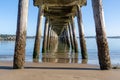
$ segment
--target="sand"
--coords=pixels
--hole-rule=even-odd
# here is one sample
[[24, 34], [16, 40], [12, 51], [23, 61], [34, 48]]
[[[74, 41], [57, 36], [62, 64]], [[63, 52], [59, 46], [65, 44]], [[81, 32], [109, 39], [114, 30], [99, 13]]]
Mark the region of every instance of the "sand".
[[51, 63], [31, 63], [29, 62], [25, 64], [25, 69], [17, 70], [13, 70], [12, 67], [12, 62], [2, 62], [4, 61], [0, 62], [0, 80], [120, 80], [120, 71], [119, 69], [105, 70], [103, 71], [99, 70], [99, 67], [95, 65], [81, 64], [67, 64]]

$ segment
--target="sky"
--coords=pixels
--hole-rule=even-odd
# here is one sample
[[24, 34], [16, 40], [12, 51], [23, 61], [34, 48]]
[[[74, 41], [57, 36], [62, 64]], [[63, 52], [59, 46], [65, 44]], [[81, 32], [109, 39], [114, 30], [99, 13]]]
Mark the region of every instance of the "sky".
[[[18, 1], [20, 0], [1, 0], [0, 5], [0, 34], [16, 34], [17, 15], [18, 9]], [[103, 5], [105, 21], [105, 24], [107, 36], [120, 36], [120, 0], [103, 0]], [[95, 31], [95, 27], [93, 15], [91, 0], [87, 0], [87, 5], [82, 7], [82, 16], [84, 28], [85, 36], [94, 36], [96, 35]], [[34, 36], [36, 33], [37, 18], [38, 14], [38, 8], [34, 6], [33, 5], [33, 0], [28, 0], [30, 1], [29, 4], [29, 12], [28, 17], [27, 34], [29, 36]], [[78, 35], [77, 22], [75, 18], [76, 31], [76, 35]], [[43, 19], [43, 23], [44, 24], [44, 21]], [[43, 28], [42, 30], [43, 33]], [[45, 26], [43, 25], [43, 27]]]

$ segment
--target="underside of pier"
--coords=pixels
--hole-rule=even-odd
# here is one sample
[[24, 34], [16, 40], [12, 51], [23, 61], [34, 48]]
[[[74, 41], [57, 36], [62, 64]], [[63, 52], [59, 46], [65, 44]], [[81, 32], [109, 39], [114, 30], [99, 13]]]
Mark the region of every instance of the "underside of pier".
[[71, 18], [76, 16], [77, 9], [76, 5], [77, 5], [81, 6], [86, 5], [86, 0], [34, 0], [34, 5], [39, 7], [43, 6], [44, 16], [49, 19], [49, 22], [52, 27], [53, 30], [59, 35], [63, 32], [64, 28], [66, 28], [67, 25], [68, 27], [68, 24], [71, 20]]

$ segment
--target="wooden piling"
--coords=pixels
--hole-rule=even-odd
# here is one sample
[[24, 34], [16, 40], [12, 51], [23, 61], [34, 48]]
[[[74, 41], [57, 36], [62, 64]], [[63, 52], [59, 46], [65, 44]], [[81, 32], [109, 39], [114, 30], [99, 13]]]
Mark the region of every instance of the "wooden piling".
[[68, 27], [66, 27], [66, 41], [69, 48], [70, 48], [70, 41], [68, 33]]
[[47, 36], [49, 23], [47, 18], [46, 17], [45, 22], [44, 33], [43, 42], [42, 53], [46, 53], [47, 47]]
[[87, 51], [85, 38], [84, 35], [84, 31], [83, 27], [82, 16], [81, 9], [79, 5], [77, 5], [77, 19], [78, 23], [79, 37], [81, 50], [82, 59], [88, 59]]
[[52, 48], [53, 44], [51, 44], [52, 42], [52, 26], [50, 30], [49, 42], [49, 52], [51, 53], [53, 49]]
[[61, 38], [60, 36], [62, 42], [66, 45], [67, 43], [67, 47], [71, 48], [70, 47], [70, 43], [68, 33], [68, 28], [66, 26], [61, 34]]
[[71, 24], [73, 36], [74, 47], [75, 53], [78, 53], [78, 46], [76, 37], [75, 32], [75, 27], [74, 18], [72, 16], [71, 23]]
[[41, 33], [42, 29], [40, 28], [42, 28], [42, 24], [43, 12], [43, 7], [39, 7], [38, 19], [37, 26], [36, 34], [34, 47], [33, 56], [33, 62], [39, 62], [39, 58], [40, 48], [41, 37]]
[[111, 63], [110, 59], [109, 50], [107, 39], [105, 29], [104, 14], [103, 13], [102, 0], [92, 0], [92, 4], [94, 17], [96, 29], [96, 37], [98, 49], [98, 52], [99, 62], [101, 70], [106, 70], [111, 69]]
[[15, 50], [14, 55], [13, 68], [16, 69], [20, 69], [24, 68], [25, 57], [25, 53], [26, 39], [26, 32], [27, 22], [28, 12], [28, 8], [29, 0], [19, 0], [18, 7], [18, 15], [17, 26], [16, 37]]
[[47, 36], [47, 52], [49, 52], [49, 48], [50, 36], [51, 25], [48, 26], [48, 30], [47, 33], [48, 31]]
[[70, 22], [69, 21], [68, 26], [69, 32], [71, 45], [72, 51], [74, 48], [74, 46], [72, 33]]

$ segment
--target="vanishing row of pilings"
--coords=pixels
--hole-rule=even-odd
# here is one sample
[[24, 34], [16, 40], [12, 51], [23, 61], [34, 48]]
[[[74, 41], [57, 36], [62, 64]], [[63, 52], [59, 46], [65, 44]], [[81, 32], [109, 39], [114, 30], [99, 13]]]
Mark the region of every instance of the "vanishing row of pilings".
[[[101, 70], [106, 70], [111, 68], [111, 63], [109, 54], [109, 50], [106, 35], [105, 28], [104, 17], [102, 4], [102, 0], [92, 0], [92, 4], [94, 17], [96, 30], [96, 37], [98, 50], [98, 54], [100, 67]], [[19, 69], [24, 68], [25, 59], [25, 55], [26, 37], [27, 22], [28, 12], [28, 8], [29, 0], [19, 0], [18, 9], [18, 17], [17, 24], [16, 41], [15, 46], [14, 59], [13, 68], [15, 69]], [[33, 60], [34, 62], [38, 62], [39, 58], [40, 49], [41, 35], [42, 20], [44, 13], [43, 8], [41, 7], [39, 7], [38, 20], [37, 25], [37, 29], [35, 41], [33, 56]], [[79, 33], [80, 41], [80, 45], [81, 49], [82, 59], [86, 59], [88, 58], [87, 53], [86, 44], [84, 36], [83, 25], [82, 18], [81, 7], [78, 5], [76, 5], [77, 9], [77, 17]], [[78, 45], [76, 40], [75, 31], [75, 25], [74, 18], [75, 17], [71, 16], [71, 20], [70, 21], [64, 30], [68, 31], [69, 33], [69, 39], [67, 37], [65, 38], [69, 40], [67, 40], [66, 41], [71, 43], [69, 43], [74, 50], [74, 52], [78, 52]], [[49, 18], [46, 18], [45, 23], [44, 33], [43, 48], [42, 50], [45, 54], [47, 50], [45, 49], [48, 49], [50, 44], [49, 42], [50, 38], [50, 34], [51, 34], [56, 38], [54, 39], [58, 39], [58, 35], [56, 34], [54, 30], [52, 30], [52, 25], [49, 24]], [[63, 34], [62, 36], [64, 36]]]

